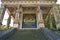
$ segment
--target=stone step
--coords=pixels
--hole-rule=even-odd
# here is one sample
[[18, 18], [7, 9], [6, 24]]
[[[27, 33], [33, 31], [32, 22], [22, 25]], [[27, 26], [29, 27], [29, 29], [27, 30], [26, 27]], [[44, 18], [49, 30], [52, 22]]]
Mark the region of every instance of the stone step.
[[[40, 28], [42, 29], [34, 30], [16, 30], [14, 35], [13, 33], [12, 36], [10, 36], [3, 40], [60, 40], [60, 35], [57, 34], [53, 31], [49, 29], [45, 28]], [[13, 30], [12, 32], [14, 32]], [[5, 36], [4, 35], [4, 37], [5, 37]]]
[[[2, 31], [0, 31], [0, 40], [5, 40], [6, 39], [13, 34], [14, 34], [14, 33], [16, 30], [16, 28], [12, 28], [10, 29], [6, 29]], [[12, 33], [12, 31], [13, 31], [13, 32]]]
[[40, 29], [41, 30], [20, 30], [16, 32], [15, 33], [14, 35], [7, 39], [5, 40], [51, 40], [45, 36], [43, 32], [44, 32], [44, 31]]
[[55, 33], [55, 32], [46, 28], [44, 30], [45, 35], [49, 37], [50, 38], [52, 39], [50, 40], [60, 40], [60, 35]]

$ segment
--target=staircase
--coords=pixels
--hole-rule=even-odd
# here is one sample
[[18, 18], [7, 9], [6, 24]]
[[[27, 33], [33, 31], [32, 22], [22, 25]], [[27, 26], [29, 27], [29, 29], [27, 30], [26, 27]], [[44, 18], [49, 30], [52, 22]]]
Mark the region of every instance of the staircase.
[[40, 30], [20, 30], [16, 32], [15, 33], [15, 34], [11, 36], [12, 37], [5, 39], [8, 40], [51, 40], [49, 38], [44, 35], [43, 30], [39, 29]]
[[34, 29], [30, 30], [25, 29], [27, 30], [16, 30], [18, 29], [11, 30], [9, 29], [3, 33], [4, 37], [3, 35], [2, 38], [0, 34], [1, 39], [0, 40], [60, 40], [60, 35], [51, 30], [47, 28], [40, 28], [42, 29], [32, 30]]

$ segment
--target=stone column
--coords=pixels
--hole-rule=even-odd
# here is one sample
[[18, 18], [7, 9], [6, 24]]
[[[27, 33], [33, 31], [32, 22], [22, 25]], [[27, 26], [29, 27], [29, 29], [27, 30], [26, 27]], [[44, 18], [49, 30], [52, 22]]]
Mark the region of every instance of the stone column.
[[19, 14], [20, 12], [18, 8], [15, 13], [15, 18], [13, 27], [14, 26], [16, 28], [18, 28], [19, 24]]
[[11, 27], [10, 26], [11, 19], [11, 15], [9, 15], [7, 22], [7, 28]]
[[54, 15], [56, 23], [56, 28], [59, 29], [60, 27], [60, 16], [59, 18], [60, 15], [58, 11], [58, 7], [59, 6], [55, 5], [52, 7], [52, 11]]
[[6, 10], [5, 5], [1, 4], [0, 11], [0, 27], [1, 27], [3, 19], [5, 12], [5, 8]]
[[38, 8], [39, 9], [38, 12], [38, 27], [40, 28], [44, 28], [45, 27], [44, 25], [43, 16], [41, 8], [40, 10], [40, 5]]

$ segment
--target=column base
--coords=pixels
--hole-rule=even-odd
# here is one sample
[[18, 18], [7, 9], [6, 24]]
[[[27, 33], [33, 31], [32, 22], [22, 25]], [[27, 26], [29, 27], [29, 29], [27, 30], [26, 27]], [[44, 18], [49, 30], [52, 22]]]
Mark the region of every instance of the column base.
[[56, 26], [57, 29], [60, 29], [60, 24], [59, 22]]
[[45, 28], [44, 23], [39, 23], [38, 27], [41, 28]]
[[15, 28], [18, 28], [18, 24], [13, 24], [14, 29]]
[[38, 28], [45, 28], [44, 21], [43, 20], [39, 20], [38, 23]]

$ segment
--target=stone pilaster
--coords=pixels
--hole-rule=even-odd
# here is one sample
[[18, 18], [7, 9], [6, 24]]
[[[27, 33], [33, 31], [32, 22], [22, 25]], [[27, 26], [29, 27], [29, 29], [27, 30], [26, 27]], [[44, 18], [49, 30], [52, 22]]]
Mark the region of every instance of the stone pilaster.
[[19, 24], [19, 14], [20, 12], [18, 8], [15, 13], [15, 15], [14, 26], [16, 28], [18, 28]]
[[40, 8], [40, 5], [39, 7], [38, 10], [39, 8], [38, 13], [38, 27], [40, 28], [44, 28], [45, 26], [44, 25], [43, 16], [42, 12]]
[[5, 5], [1, 4], [0, 11], [0, 27], [2, 24], [3, 19], [5, 12], [5, 8], [6, 10]]
[[11, 15], [9, 15], [7, 22], [7, 28], [11, 27], [10, 26], [11, 19]]
[[60, 16], [59, 18], [60, 15], [58, 11], [58, 6], [56, 5], [54, 5], [52, 9], [52, 11], [54, 15], [56, 23], [56, 28], [59, 29], [60, 27]]

